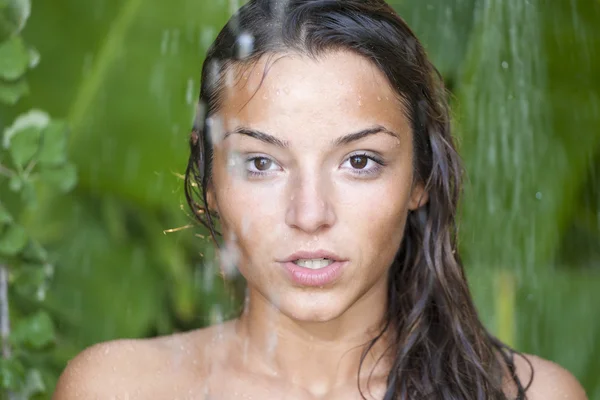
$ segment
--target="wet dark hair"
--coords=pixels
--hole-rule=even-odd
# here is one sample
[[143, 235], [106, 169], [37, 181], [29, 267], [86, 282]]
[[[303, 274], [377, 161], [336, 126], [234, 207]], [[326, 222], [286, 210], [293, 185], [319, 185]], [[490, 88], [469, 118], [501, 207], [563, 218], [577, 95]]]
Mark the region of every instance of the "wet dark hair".
[[409, 213], [403, 240], [389, 271], [388, 295], [384, 329], [367, 346], [362, 359], [385, 333], [391, 340], [392, 367], [388, 376], [385, 399], [507, 399], [503, 388], [504, 362], [517, 388], [517, 399], [525, 399], [525, 389], [515, 373], [514, 351], [489, 334], [481, 322], [475, 308], [457, 248], [457, 209], [461, 186], [462, 166], [453, 142], [446, 90], [439, 73], [431, 63], [417, 37], [391, 7], [382, 0], [250, 0], [229, 21], [210, 48], [203, 66], [198, 116], [190, 141], [191, 153], [185, 179], [187, 200], [194, 214], [209, 229], [216, 242], [215, 215], [207, 208], [206, 189], [210, 182], [212, 164], [211, 117], [221, 106], [226, 71], [232, 66], [255, 62], [263, 56], [290, 53], [316, 58], [332, 51], [349, 51], [368, 59], [383, 72], [403, 103], [413, 131], [415, 176], [424, 186], [430, 198], [421, 208]]

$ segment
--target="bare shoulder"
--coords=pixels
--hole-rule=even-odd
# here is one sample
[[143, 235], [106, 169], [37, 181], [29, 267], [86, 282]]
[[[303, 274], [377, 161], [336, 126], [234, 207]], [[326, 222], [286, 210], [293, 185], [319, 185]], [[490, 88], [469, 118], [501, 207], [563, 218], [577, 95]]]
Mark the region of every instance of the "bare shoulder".
[[521, 357], [515, 355], [515, 363], [517, 374], [521, 382], [526, 386], [528, 382], [532, 382], [527, 391], [527, 400], [549, 400], [558, 399], [585, 400], [587, 399], [584, 389], [574, 376], [568, 371], [555, 363], [533, 355], [525, 354]]
[[[68, 363], [59, 380], [52, 400], [124, 398], [132, 399], [155, 398], [165, 390], [172, 390], [167, 396], [172, 395], [173, 388], [179, 386], [190, 392], [196, 390], [188, 384], [193, 381], [197, 385], [206, 365], [206, 361], [210, 356], [203, 353], [212, 347], [207, 345], [215, 329], [210, 328], [149, 339], [128, 339], [111, 341], [97, 344], [84, 350]], [[170, 382], [170, 388], [161, 387], [165, 382]]]
[[152, 354], [157, 351], [155, 344], [145, 340], [118, 340], [96, 344], [84, 350], [68, 363], [58, 382], [52, 400], [66, 400], [80, 398], [108, 398], [118, 393], [127, 391], [129, 385], [126, 380], [127, 376], [138, 374], [151, 367], [146, 365], [141, 372], [138, 368], [143, 365], [145, 359], [153, 360]]

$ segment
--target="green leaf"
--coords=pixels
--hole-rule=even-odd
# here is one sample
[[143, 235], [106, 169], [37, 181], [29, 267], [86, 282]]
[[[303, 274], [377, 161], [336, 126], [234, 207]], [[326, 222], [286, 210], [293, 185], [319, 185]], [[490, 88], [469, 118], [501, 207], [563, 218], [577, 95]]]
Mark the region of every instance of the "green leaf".
[[0, 41], [4, 40], [8, 37], [19, 33], [23, 28], [30, 14], [31, 8], [31, 4], [30, 0], [0, 0]]
[[48, 255], [46, 250], [35, 240], [30, 240], [27, 245], [24, 249], [21, 256], [25, 260], [30, 262], [43, 263], [47, 262]]
[[53, 323], [49, 315], [43, 311], [39, 311], [31, 316], [18, 320], [14, 330], [11, 334], [11, 341], [16, 345], [25, 345], [35, 349], [40, 349], [49, 345], [55, 341], [55, 331]]
[[21, 190], [23, 186], [23, 181], [20, 176], [16, 175], [15, 175], [10, 178], [9, 183], [9, 187], [13, 192], [17, 192]]
[[25, 368], [19, 360], [15, 358], [10, 358], [8, 359], [0, 359], [0, 384], [3, 388], [8, 389], [15, 390], [19, 389], [22, 385], [24, 381], [25, 375]]
[[55, 187], [62, 192], [67, 192], [73, 189], [77, 182], [77, 172], [75, 167], [72, 163], [68, 163], [56, 168], [50, 168], [40, 171], [40, 178], [45, 183]]
[[19, 394], [25, 399], [30, 399], [34, 395], [40, 393], [45, 393], [47, 389], [42, 377], [41, 372], [35, 368], [27, 371], [24, 386]]
[[40, 291], [44, 289], [49, 276], [47, 269], [42, 265], [35, 265], [30, 264], [26, 265], [21, 265], [13, 271], [13, 279], [12, 284], [17, 293], [24, 298], [31, 299], [35, 299], [39, 297]]
[[12, 217], [6, 208], [0, 203], [0, 229], [1, 229], [3, 225], [11, 223], [13, 221]]
[[14, 164], [23, 168], [29, 163], [38, 150], [40, 142], [41, 131], [38, 127], [30, 126], [18, 132], [11, 140], [11, 144], [9, 149], [13, 159]]
[[21, 77], [27, 70], [30, 60], [30, 54], [21, 37], [17, 36], [12, 37], [0, 45], [0, 78], [7, 80], [15, 80]]
[[50, 117], [46, 112], [34, 109], [26, 113], [19, 115], [12, 125], [4, 130], [3, 143], [3, 147], [9, 150], [16, 166], [23, 168], [29, 162], [39, 149], [41, 132], [47, 127], [50, 122]]
[[67, 139], [66, 132], [67, 128], [65, 123], [62, 121], [52, 121], [44, 130], [41, 137], [42, 145], [39, 155], [38, 162], [47, 165], [59, 165], [65, 163], [67, 158]]
[[0, 255], [9, 256], [13, 256], [17, 254], [26, 246], [28, 239], [28, 235], [26, 231], [19, 225], [15, 224], [9, 224], [5, 229], [3, 233], [0, 233]]
[[10, 81], [0, 80], [0, 103], [3, 103], [7, 105], [13, 105], [17, 103], [19, 99], [29, 93], [29, 87], [25, 79], [21, 79], [14, 81]]

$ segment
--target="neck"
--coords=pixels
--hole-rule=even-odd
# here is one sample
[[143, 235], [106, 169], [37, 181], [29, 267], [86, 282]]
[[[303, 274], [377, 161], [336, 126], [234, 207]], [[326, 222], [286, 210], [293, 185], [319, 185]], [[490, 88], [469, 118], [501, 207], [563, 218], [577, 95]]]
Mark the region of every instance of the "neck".
[[381, 331], [383, 327], [386, 301], [386, 290], [376, 288], [363, 296], [346, 311], [335, 319], [323, 322], [305, 321], [298, 321], [284, 314], [258, 292], [250, 288], [246, 308], [236, 324], [237, 336], [243, 349], [242, 363], [254, 367], [261, 366], [264, 373], [284, 379], [294, 385], [301, 387], [318, 396], [330, 393], [338, 388], [357, 384], [357, 377], [361, 382], [361, 387], [366, 388], [366, 382], [369, 376], [386, 378], [389, 365], [385, 358], [381, 358], [389, 344], [387, 333], [380, 338], [361, 363], [362, 355], [369, 344]]

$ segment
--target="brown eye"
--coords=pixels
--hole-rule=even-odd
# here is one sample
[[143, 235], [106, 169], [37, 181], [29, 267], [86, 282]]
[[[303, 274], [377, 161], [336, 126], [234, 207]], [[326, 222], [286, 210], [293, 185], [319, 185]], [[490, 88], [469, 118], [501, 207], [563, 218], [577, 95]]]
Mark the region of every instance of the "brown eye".
[[254, 161], [254, 166], [257, 170], [261, 171], [265, 171], [269, 169], [270, 168], [272, 164], [272, 160], [265, 158], [255, 158]]
[[365, 156], [352, 156], [350, 160], [350, 162], [351, 166], [355, 169], [364, 169], [366, 166], [368, 162], [368, 158]]

